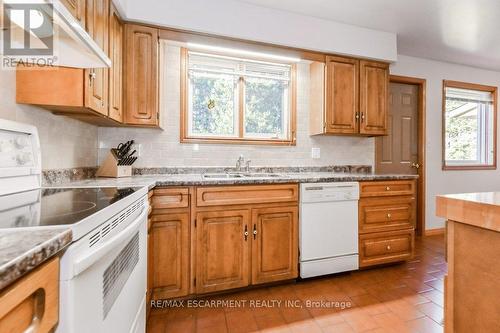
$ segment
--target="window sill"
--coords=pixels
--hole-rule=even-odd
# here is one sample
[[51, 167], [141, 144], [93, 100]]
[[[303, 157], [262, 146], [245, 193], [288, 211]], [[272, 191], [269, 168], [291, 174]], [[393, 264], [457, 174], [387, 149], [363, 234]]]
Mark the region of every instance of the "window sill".
[[442, 168], [443, 171], [456, 171], [477, 170], [495, 170], [497, 169], [496, 165], [452, 165], [454, 166], [448, 165], [443, 165]]
[[215, 138], [193, 137], [185, 137], [180, 140], [181, 143], [195, 143], [218, 144], [226, 144], [249, 145], [264, 145], [287, 146], [296, 146], [296, 140], [282, 140], [260, 139], [233, 138]]

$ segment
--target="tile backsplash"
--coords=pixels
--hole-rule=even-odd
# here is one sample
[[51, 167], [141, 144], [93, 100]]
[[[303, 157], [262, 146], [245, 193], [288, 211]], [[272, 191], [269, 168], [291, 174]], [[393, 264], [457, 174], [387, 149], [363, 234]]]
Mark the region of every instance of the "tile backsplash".
[[96, 166], [97, 160], [97, 140], [98, 130], [96, 126], [91, 125], [62, 116], [56, 116], [47, 111], [37, 107], [29, 105], [17, 104], [15, 101], [15, 71], [7, 70], [0, 70], [0, 118], [34, 125], [38, 128], [42, 152], [42, 170], [81, 167], [91, 167]]
[[[162, 42], [163, 69], [161, 76], [160, 101], [162, 130], [125, 128], [99, 128], [99, 162], [103, 161], [110, 147], [116, 146], [120, 142], [133, 139], [141, 146], [140, 157], [133, 167], [215, 166], [232, 166], [240, 154], [251, 160], [253, 166], [308, 166], [360, 164], [367, 165], [374, 165], [374, 138], [331, 136], [312, 137], [308, 135], [309, 123], [309, 62], [303, 61], [297, 65], [297, 146], [289, 146], [239, 145], [225, 144], [180, 144], [180, 47]], [[312, 148], [320, 148], [320, 158], [314, 159], [310, 156]]]

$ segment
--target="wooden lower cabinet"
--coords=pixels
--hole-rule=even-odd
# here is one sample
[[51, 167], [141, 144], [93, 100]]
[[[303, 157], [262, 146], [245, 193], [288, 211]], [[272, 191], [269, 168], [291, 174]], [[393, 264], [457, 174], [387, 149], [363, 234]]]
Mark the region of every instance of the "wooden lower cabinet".
[[360, 267], [389, 263], [411, 259], [414, 251], [414, 229], [408, 229], [408, 230], [385, 232], [365, 234], [360, 235], [359, 250], [359, 257]]
[[198, 212], [196, 216], [196, 246], [197, 250], [196, 259], [196, 293], [204, 293], [242, 287], [249, 285], [250, 233], [250, 211], [247, 209], [231, 210], [226, 210], [203, 212]]
[[296, 278], [298, 274], [298, 209], [295, 205], [291, 207], [261, 208], [252, 210], [252, 284], [257, 284]]
[[189, 286], [189, 212], [183, 213], [174, 213], [155, 215], [151, 216], [150, 247], [150, 254], [151, 269], [150, 274], [153, 299], [161, 299], [184, 296], [188, 294]]
[[[292, 279], [298, 277], [298, 186], [294, 184], [280, 184], [271, 189], [269, 185], [228, 186], [212, 187], [184, 187], [156, 188], [150, 202], [153, 208], [150, 217], [148, 277], [148, 290], [152, 290], [152, 299], [178, 298], [192, 294], [206, 294], [258, 284]], [[212, 204], [212, 199], [220, 204]]]
[[56, 257], [19, 280], [10, 287], [0, 293], [0, 332], [20, 333], [23, 332], [35, 332], [42, 333], [51, 332], [58, 322], [59, 306], [59, 258]]
[[359, 230], [359, 267], [365, 267], [407, 260], [412, 258], [414, 254], [414, 232], [416, 216], [416, 180], [397, 180], [395, 181], [374, 181], [360, 182], [360, 198], [358, 206]]

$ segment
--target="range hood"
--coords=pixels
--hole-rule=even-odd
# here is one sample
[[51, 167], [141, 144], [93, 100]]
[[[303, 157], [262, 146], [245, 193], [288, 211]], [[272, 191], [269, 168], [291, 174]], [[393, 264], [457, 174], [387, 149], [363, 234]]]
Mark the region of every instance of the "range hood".
[[[30, 19], [33, 25], [46, 19], [52, 17], [53, 24], [44, 29], [38, 29], [35, 34], [31, 29], [26, 30], [23, 26], [24, 24], [23, 11], [18, 11], [8, 10], [7, 14], [10, 20], [10, 25], [4, 21], [4, 28], [5, 32], [1, 34], [2, 44], [2, 56], [14, 59], [18, 62], [36, 62], [36, 59], [45, 58], [51, 58], [53, 65], [78, 68], [102, 68], [111, 66], [111, 61], [107, 55], [84, 29], [63, 4], [60, 0], [30, 0], [29, 4], [42, 4], [35, 10], [29, 11]], [[10, 48], [23, 48], [25, 45], [25, 38], [29, 35], [30, 47], [40, 48], [46, 46], [42, 41], [43, 38], [50, 38], [52, 35], [52, 43], [53, 51], [51, 56], [43, 55], [37, 55], [35, 51], [32, 55], [13, 55], [5, 51], [4, 33], [10, 33]], [[26, 0], [6, 0], [0, 2], [15, 9], [17, 5], [27, 4]]]

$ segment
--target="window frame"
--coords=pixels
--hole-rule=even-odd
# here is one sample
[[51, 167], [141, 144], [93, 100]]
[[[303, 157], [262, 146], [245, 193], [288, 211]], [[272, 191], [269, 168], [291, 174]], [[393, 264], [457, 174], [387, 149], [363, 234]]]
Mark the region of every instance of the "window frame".
[[[244, 138], [245, 128], [244, 120], [245, 118], [244, 106], [245, 102], [244, 97], [244, 84], [239, 79], [237, 88], [238, 92], [238, 127], [237, 132], [240, 137], [194, 136], [189, 136], [189, 84], [188, 55], [189, 49], [185, 47], [181, 47], [181, 85], [180, 89], [181, 95], [180, 120], [180, 143], [198, 143], [233, 144], [270, 145], [296, 146], [296, 94], [297, 88], [296, 77], [297, 68], [296, 64], [290, 64], [291, 68], [290, 75], [288, 105], [289, 103], [289, 118], [288, 139], [280, 139], [258, 138], [254, 137], [248, 138]], [[209, 54], [225, 56], [227, 55], [211, 52], [203, 52]], [[252, 59], [250, 60], [266, 61], [262, 59]]]
[[[457, 81], [447, 80], [443, 80], [442, 89], [442, 170], [446, 171], [459, 170], [497, 170], [497, 91], [497, 87]], [[463, 161], [463, 163], [458, 163], [448, 164], [446, 158], [446, 88], [453, 88], [473, 90], [484, 92], [488, 92], [492, 94], [493, 102], [493, 159], [492, 164], [486, 164], [468, 163], [467, 161]], [[484, 138], [478, 138], [478, 140], [484, 140]]]

